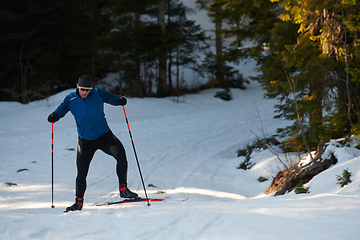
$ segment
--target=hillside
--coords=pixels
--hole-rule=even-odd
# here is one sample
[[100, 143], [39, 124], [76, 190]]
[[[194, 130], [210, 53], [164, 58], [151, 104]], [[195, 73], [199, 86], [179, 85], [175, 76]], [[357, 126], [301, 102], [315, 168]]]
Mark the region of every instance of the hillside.
[[[245, 147], [264, 132], [271, 135], [279, 127], [284, 127], [288, 122], [273, 118], [274, 101], [263, 99], [263, 92], [256, 83], [251, 83], [245, 91], [232, 88], [233, 100], [228, 102], [213, 97], [217, 90], [213, 89], [181, 97], [179, 104], [172, 98], [157, 99], [153, 98], [129, 98], [126, 110], [146, 185], [149, 196], [167, 198], [167, 203], [152, 203], [150, 207], [143, 203], [103, 207], [95, 207], [96, 203], [119, 200], [115, 170], [115, 160], [99, 151], [95, 155], [90, 167], [83, 211], [64, 214], [63, 210], [74, 202], [75, 161], [77, 136], [75, 123], [70, 113], [54, 125], [54, 209], [50, 208], [51, 204], [51, 125], [46, 121], [47, 117], [73, 89], [62, 92], [47, 99], [24, 105], [14, 102], [0, 102], [0, 222], [0, 239], [190, 239], [354, 239], [358, 239], [360, 220], [360, 151], [351, 146], [333, 148], [339, 162], [312, 179], [308, 185], [310, 194], [299, 194], [289, 193], [279, 197], [268, 196], [264, 194], [271, 181], [257, 182], [259, 175], [272, 179], [281, 165], [270, 151], [258, 151], [253, 154], [254, 167], [246, 171], [237, 168], [243, 159], [237, 157], [237, 150]], [[122, 108], [106, 105], [105, 112], [110, 128], [125, 146], [129, 164], [128, 182], [129, 188], [144, 196], [142, 186], [127, 129]], [[343, 172], [344, 168], [353, 173], [352, 183], [340, 189], [335, 177]], [[182, 202], [172, 201], [189, 197], [188, 201]], [[17, 184], [11, 186], [4, 183]]]

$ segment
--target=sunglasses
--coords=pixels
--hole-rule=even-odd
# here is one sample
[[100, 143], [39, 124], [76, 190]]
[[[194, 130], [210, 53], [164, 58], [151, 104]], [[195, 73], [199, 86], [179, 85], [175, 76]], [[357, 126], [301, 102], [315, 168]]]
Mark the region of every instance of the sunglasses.
[[90, 91], [92, 88], [93, 87], [78, 87], [79, 90], [86, 92]]

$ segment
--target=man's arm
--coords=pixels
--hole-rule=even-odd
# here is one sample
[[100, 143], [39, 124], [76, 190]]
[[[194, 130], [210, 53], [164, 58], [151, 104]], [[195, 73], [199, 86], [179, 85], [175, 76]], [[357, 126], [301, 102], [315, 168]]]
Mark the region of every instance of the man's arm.
[[115, 95], [107, 91], [101, 89], [97, 89], [100, 97], [101, 97], [103, 101], [112, 105], [119, 106], [117, 105], [122, 105], [122, 106], [126, 105], [127, 101], [125, 97], [120, 98], [120, 96]]
[[66, 115], [69, 110], [70, 112], [70, 106], [69, 108], [70, 102], [70, 97], [68, 96], [67, 95], [63, 101], [54, 112], [49, 115], [48, 120], [50, 122], [55, 122], [57, 121]]

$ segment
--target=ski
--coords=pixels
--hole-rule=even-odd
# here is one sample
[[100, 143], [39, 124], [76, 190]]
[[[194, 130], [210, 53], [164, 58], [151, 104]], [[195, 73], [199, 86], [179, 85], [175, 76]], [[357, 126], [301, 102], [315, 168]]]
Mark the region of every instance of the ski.
[[[120, 204], [130, 203], [139, 202], [167, 202], [167, 199], [163, 199], [149, 198], [143, 198], [139, 197], [137, 198], [130, 199], [120, 200], [122, 201], [108, 202], [104, 203], [96, 204], [96, 206], [104, 206]], [[185, 198], [187, 199], [181, 199], [178, 201], [185, 201], [189, 199], [190, 198]]]
[[121, 200], [122, 201], [108, 202], [104, 203], [96, 204], [96, 206], [103, 206], [119, 204], [129, 203], [136, 202], [153, 202], [151, 201], [158, 202], [165, 201], [165, 199], [145, 198], [138, 197], [138, 198], [129, 199]]

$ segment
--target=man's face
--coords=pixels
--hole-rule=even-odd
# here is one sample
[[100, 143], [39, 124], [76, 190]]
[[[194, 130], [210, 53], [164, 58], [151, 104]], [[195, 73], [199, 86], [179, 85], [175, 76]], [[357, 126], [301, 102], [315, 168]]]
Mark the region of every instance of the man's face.
[[84, 99], [89, 95], [90, 91], [90, 89], [88, 88], [83, 88], [79, 86], [78, 85], [77, 83], [77, 88], [79, 89], [79, 93], [80, 97]]

